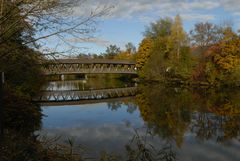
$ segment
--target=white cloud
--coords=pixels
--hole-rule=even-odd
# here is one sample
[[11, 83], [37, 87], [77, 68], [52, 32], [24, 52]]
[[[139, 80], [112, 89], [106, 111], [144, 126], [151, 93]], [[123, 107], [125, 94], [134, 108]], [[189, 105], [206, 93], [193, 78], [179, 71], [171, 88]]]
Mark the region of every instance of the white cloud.
[[107, 40], [101, 38], [97, 38], [93, 37], [94, 38], [83, 38], [85, 39], [79, 38], [74, 38], [67, 41], [69, 41], [75, 43], [92, 43], [100, 46], [104, 46], [105, 47], [110, 45], [110, 42]]
[[225, 9], [232, 12], [238, 12], [239, 11], [240, 1], [238, 0], [220, 0], [220, 2], [224, 9]]
[[106, 17], [109, 18], [123, 18], [143, 20], [147, 17], [145, 16], [141, 16], [145, 13], [150, 13], [155, 14], [160, 13], [162, 14], [158, 16], [165, 15], [163, 16], [170, 15], [174, 15], [178, 13], [181, 14], [185, 14], [189, 12], [190, 11], [199, 10], [197, 9], [204, 10], [209, 10], [214, 9], [220, 6], [220, 4], [218, 1], [214, 0], [190, 1], [174, 0], [168, 1], [170, 0], [150, 0], [152, 1], [146, 0], [98, 0], [100, 1], [93, 0], [89, 0], [81, 6], [75, 8], [75, 14], [82, 15], [89, 13], [96, 8], [103, 8], [105, 5], [114, 6], [111, 11]]
[[192, 21], [208, 21], [216, 19], [215, 18], [215, 16], [214, 15], [210, 15], [209, 13], [209, 15], [199, 14], [182, 14], [181, 16], [183, 20]]

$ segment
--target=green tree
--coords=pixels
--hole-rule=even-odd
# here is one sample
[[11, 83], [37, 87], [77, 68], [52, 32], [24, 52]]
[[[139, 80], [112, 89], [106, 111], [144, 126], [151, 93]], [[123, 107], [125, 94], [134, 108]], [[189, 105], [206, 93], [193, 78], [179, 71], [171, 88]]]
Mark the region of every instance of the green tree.
[[190, 79], [191, 75], [192, 62], [190, 53], [190, 49], [188, 45], [188, 39], [186, 34], [183, 29], [181, 19], [179, 15], [177, 15], [174, 21], [170, 21], [167, 17], [165, 20], [160, 20], [157, 22], [162, 22], [162, 25], [157, 25], [163, 28], [156, 30], [161, 31], [160, 34], [156, 35], [153, 40], [153, 44], [149, 54], [149, 60], [147, 61], [143, 72], [146, 78], [150, 80], [165, 81], [170, 81], [170, 79], [174, 80], [177, 77], [178, 81]]
[[172, 22], [173, 24], [172, 19], [167, 17], [168, 18], [160, 19], [159, 20], [155, 22], [150, 24], [151, 25], [147, 27], [144, 33], [144, 35], [145, 37], [156, 38], [160, 36], [160, 37], [168, 35], [170, 35], [171, 32]]
[[153, 70], [158, 68], [159, 62], [154, 63], [156, 59], [158, 61], [161, 56], [159, 57], [159, 53], [161, 53], [160, 55], [164, 55], [164, 57], [168, 57], [168, 53], [166, 50], [166, 41], [167, 41], [166, 37], [170, 35], [171, 29], [172, 21], [169, 17], [164, 19], [160, 19], [154, 23], [151, 23], [149, 27], [147, 27], [145, 32], [144, 35], [145, 37], [140, 44], [136, 56], [136, 60], [137, 64], [135, 65], [140, 69], [142, 77], [152, 77], [150, 76]]
[[115, 56], [121, 52], [120, 48], [115, 45], [112, 45], [108, 46], [106, 50], [105, 57], [108, 59], [114, 59]]
[[134, 54], [136, 53], [136, 47], [130, 42], [128, 42], [125, 46], [127, 52]]

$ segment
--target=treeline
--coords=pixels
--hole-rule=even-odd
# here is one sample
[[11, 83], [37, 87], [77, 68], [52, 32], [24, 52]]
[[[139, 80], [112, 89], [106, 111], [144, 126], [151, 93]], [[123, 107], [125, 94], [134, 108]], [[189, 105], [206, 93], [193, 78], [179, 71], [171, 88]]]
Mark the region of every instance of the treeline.
[[130, 42], [129, 42], [125, 45], [125, 49], [123, 51], [121, 48], [114, 44], [107, 46], [105, 52], [98, 54], [91, 53], [85, 54], [86, 53], [81, 53], [77, 55], [77, 58], [90, 59], [114, 59], [131, 60], [135, 60], [136, 52], [136, 47]]
[[144, 38], [140, 44], [136, 56], [136, 60], [139, 71], [140, 78], [145, 81], [158, 81], [170, 83], [192, 84], [212, 86], [226, 85], [227, 86], [240, 86], [240, 36], [232, 29], [231, 25], [226, 24], [221, 26], [213, 24], [208, 22], [195, 24], [194, 29], [188, 34], [184, 31], [181, 18], [178, 14], [174, 19], [168, 18], [161, 19], [149, 25], [144, 34]]

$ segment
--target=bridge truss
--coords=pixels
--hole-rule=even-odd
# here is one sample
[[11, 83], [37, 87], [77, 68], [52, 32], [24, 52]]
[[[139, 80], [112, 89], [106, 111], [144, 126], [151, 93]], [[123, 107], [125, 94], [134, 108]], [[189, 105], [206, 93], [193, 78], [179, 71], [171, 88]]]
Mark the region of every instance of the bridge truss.
[[53, 75], [60, 74], [58, 75], [65, 74], [91, 74], [89, 73], [98, 74], [105, 74], [109, 73], [116, 74], [137, 74], [137, 70], [136, 66], [134, 62], [126, 61], [107, 60], [103, 59], [94, 60], [88, 59], [84, 60], [76, 59], [63, 59], [54, 61], [42, 64], [42, 67], [45, 75]]

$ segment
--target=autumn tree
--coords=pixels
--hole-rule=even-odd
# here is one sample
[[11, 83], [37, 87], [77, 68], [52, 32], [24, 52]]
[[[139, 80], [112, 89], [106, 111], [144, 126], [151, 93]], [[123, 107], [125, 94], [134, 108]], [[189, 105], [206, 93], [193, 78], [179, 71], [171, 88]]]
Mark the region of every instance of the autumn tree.
[[169, 37], [168, 48], [168, 50], [172, 50], [170, 51], [174, 53], [174, 57], [179, 60], [180, 58], [180, 52], [181, 48], [186, 47], [187, 45], [187, 36], [184, 30], [182, 25], [182, 21], [179, 15], [178, 14], [175, 18], [173, 23], [171, 27], [171, 33]]
[[154, 36], [152, 36], [153, 44], [149, 58], [149, 59], [146, 63], [145, 70], [144, 68], [144, 73], [147, 79], [153, 80], [164, 81], [171, 81], [168, 79], [174, 79], [176, 78], [180, 80], [184, 79], [185, 80], [190, 78], [190, 72], [191, 60], [190, 51], [188, 45], [188, 39], [186, 34], [183, 28], [181, 19], [179, 15], [177, 15], [174, 20], [169, 20], [169, 18], [159, 20], [157, 24], [162, 29], [156, 29], [156, 23], [152, 28], [156, 30], [151, 32], [147, 31], [147, 33], [153, 33], [149, 35], [157, 34]]
[[140, 70], [144, 67], [148, 60], [150, 56], [150, 52], [153, 46], [153, 39], [152, 39], [148, 37], [147, 37], [143, 39], [140, 44], [136, 55], [136, 67]]
[[239, 50], [240, 42], [240, 37], [230, 29], [226, 29], [228, 30], [225, 30], [223, 39], [218, 43], [212, 46], [209, 50], [204, 53], [204, 55], [207, 59], [205, 72], [208, 82], [212, 84], [220, 83], [232, 85], [235, 84], [235, 85], [240, 83], [239, 77], [240, 73], [240, 48]]
[[191, 39], [192, 44], [201, 48], [208, 47], [211, 45], [215, 44], [219, 39], [219, 31], [220, 31], [219, 27], [216, 26], [218, 25], [215, 25], [209, 22], [204, 22], [206, 23], [201, 22], [200, 23], [196, 23], [193, 30], [190, 31]]
[[[139, 46], [138, 51], [136, 55], [136, 65], [139, 70], [142, 71], [142, 76], [146, 76], [150, 72], [148, 71], [147, 70], [152, 67], [147, 67], [147, 64], [157, 65], [150, 60], [156, 48], [157, 47], [161, 49], [165, 48], [166, 36], [170, 35], [170, 31], [172, 23], [172, 21], [170, 18], [166, 18], [164, 19], [159, 19], [159, 20], [155, 22], [150, 24], [146, 29], [144, 33], [145, 38], [142, 41]], [[161, 42], [165, 42], [163, 44], [159, 43], [157, 43], [161, 41]], [[166, 53], [165, 53], [166, 55], [168, 54]]]

